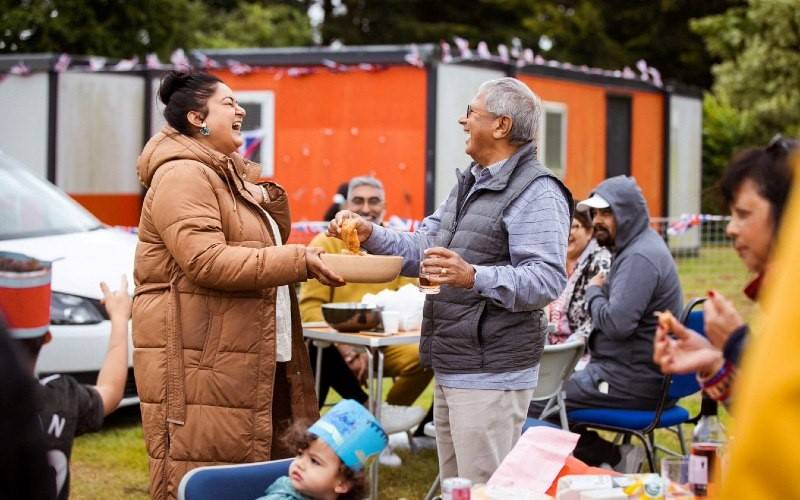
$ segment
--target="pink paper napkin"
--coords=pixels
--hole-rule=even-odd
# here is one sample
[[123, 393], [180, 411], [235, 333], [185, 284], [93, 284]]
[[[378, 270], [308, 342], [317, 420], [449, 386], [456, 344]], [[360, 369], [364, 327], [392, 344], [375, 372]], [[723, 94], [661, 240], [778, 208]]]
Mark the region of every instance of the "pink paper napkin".
[[491, 486], [512, 486], [518, 488], [523, 488], [532, 492], [544, 494], [553, 482], [564, 465], [567, 457], [574, 450], [580, 435], [570, 432], [544, 426], [530, 427], [522, 436], [489, 480], [487, 484]]

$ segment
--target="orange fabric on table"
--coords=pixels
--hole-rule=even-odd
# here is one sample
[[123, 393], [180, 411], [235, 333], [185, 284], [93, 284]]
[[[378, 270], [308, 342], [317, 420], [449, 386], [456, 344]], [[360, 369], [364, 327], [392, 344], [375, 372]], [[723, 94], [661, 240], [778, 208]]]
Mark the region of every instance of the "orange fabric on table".
[[546, 493], [552, 497], [556, 496], [558, 482], [561, 477], [569, 475], [603, 475], [620, 476], [622, 474], [612, 470], [589, 466], [580, 460], [572, 456], [568, 456], [564, 466], [562, 468]]

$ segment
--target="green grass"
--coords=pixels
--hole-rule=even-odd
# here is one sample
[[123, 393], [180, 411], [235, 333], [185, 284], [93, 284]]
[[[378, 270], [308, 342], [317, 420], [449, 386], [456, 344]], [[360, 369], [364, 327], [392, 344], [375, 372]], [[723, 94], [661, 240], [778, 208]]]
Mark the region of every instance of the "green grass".
[[[112, 498], [147, 499], [148, 476], [146, 455], [139, 416], [137, 408], [127, 408], [112, 414], [101, 432], [80, 437], [76, 441], [72, 456], [71, 499], [88, 500]], [[731, 248], [706, 248], [696, 257], [679, 259], [678, 267], [685, 297], [689, 298], [704, 295], [708, 289], [714, 288], [733, 300], [746, 319], [751, 316], [754, 306], [740, 293], [748, 275]], [[435, 450], [422, 450], [416, 454], [400, 450], [404, 463], [400, 469], [381, 468], [379, 485], [382, 499], [421, 499], [426, 493], [438, 470]], [[677, 450], [677, 441], [671, 433], [657, 431], [657, 442]], [[432, 387], [428, 387], [415, 404], [427, 410], [432, 399]], [[700, 397], [695, 396], [683, 402], [692, 415], [698, 414]], [[340, 398], [332, 391], [327, 403], [336, 402]], [[684, 426], [685, 437], [690, 438], [692, 430], [690, 426]], [[728, 416], [723, 410], [722, 415], [724, 424], [728, 422]], [[384, 395], [391, 382], [387, 380], [384, 386]]]

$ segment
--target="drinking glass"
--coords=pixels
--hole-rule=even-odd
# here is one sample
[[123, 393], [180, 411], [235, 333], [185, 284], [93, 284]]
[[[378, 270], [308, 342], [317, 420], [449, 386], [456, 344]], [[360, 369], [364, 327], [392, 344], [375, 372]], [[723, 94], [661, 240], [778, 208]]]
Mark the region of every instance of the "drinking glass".
[[440, 293], [440, 285], [438, 284], [431, 283], [429, 279], [427, 273], [423, 272], [423, 267], [422, 262], [425, 258], [425, 254], [424, 251], [435, 246], [435, 244], [431, 243], [424, 247], [423, 250], [420, 261], [419, 272], [419, 284], [418, 286], [420, 291], [425, 294], [436, 294]]
[[661, 464], [661, 476], [664, 483], [665, 500], [688, 500], [694, 498], [689, 480], [689, 457], [670, 457], [662, 459]]

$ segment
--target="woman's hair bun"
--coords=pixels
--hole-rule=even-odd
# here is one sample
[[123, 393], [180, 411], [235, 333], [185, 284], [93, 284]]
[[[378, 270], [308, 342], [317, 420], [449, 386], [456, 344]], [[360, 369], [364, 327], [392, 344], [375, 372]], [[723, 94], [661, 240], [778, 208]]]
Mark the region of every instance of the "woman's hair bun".
[[178, 90], [186, 86], [191, 78], [192, 74], [186, 71], [171, 70], [162, 78], [159, 90], [159, 97], [164, 105], [170, 104], [169, 103], [171, 96]]

